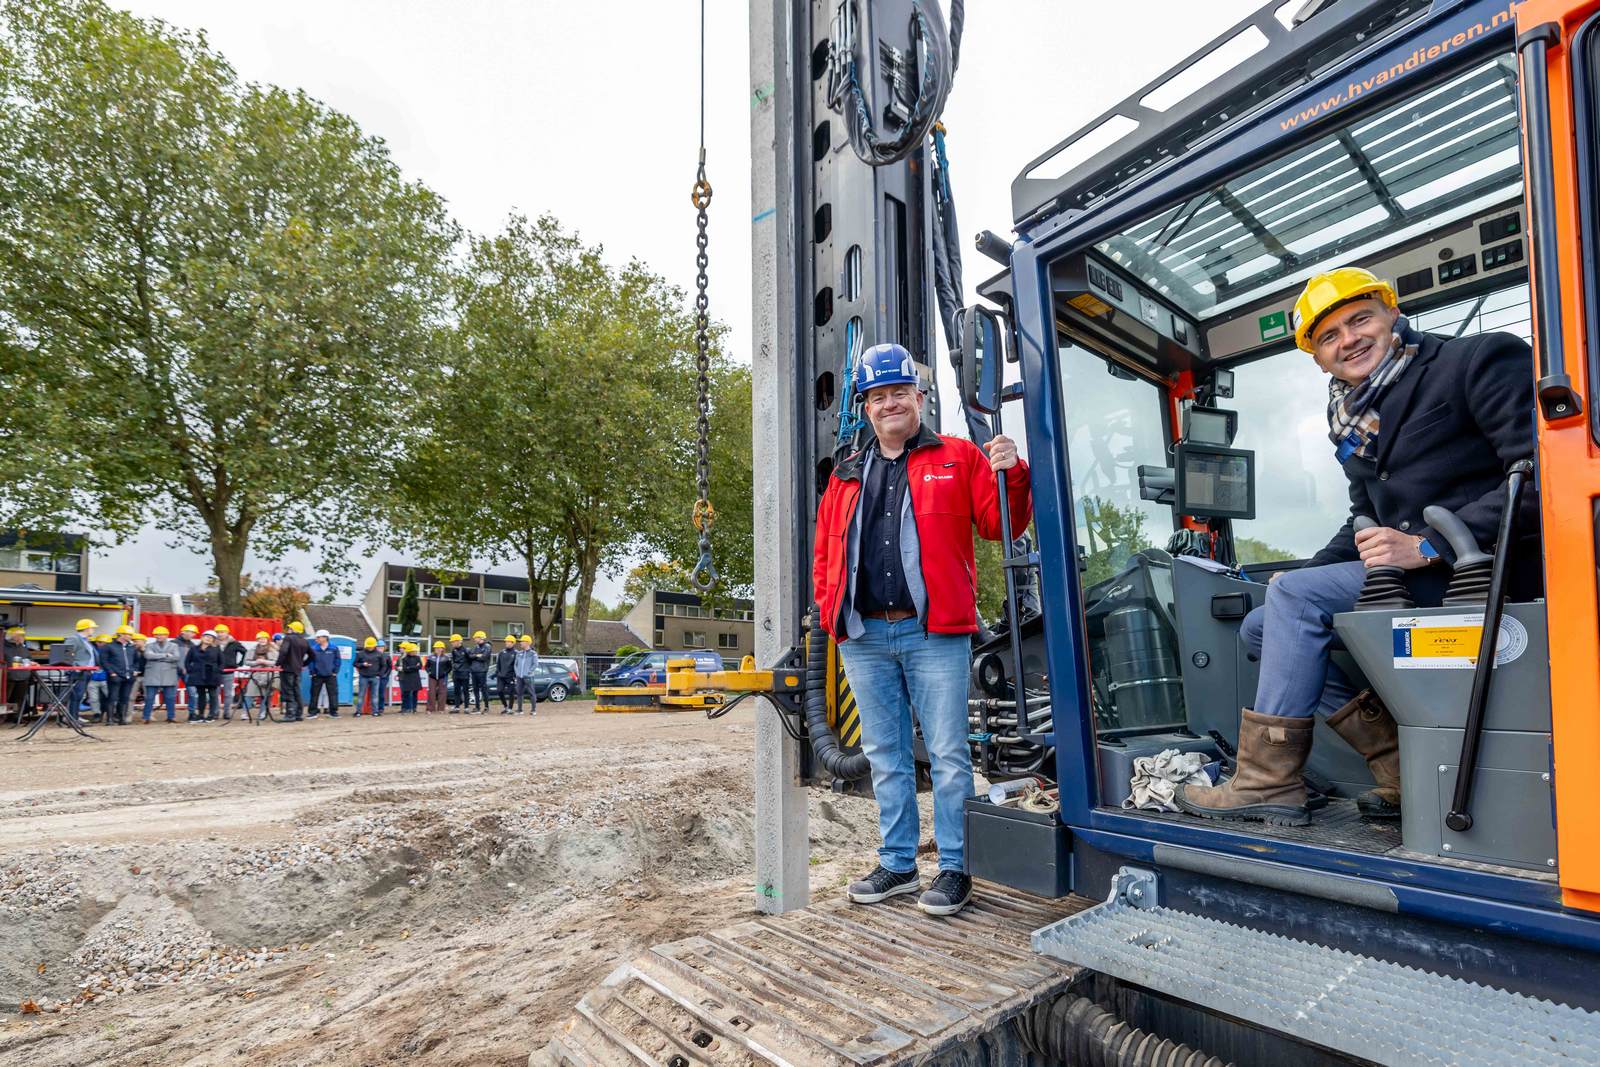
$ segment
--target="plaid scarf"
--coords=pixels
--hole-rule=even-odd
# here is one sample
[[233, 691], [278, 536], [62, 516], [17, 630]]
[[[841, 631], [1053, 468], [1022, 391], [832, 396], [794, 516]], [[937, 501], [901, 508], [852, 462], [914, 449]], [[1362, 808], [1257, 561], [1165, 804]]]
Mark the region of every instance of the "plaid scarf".
[[1329, 436], [1336, 446], [1336, 458], [1341, 464], [1352, 455], [1370, 459], [1374, 456], [1379, 427], [1378, 401], [1389, 385], [1401, 375], [1418, 349], [1418, 344], [1402, 341], [1409, 325], [1403, 315], [1397, 317], [1387, 353], [1364, 381], [1354, 384], [1335, 378], [1330, 379], [1328, 410]]

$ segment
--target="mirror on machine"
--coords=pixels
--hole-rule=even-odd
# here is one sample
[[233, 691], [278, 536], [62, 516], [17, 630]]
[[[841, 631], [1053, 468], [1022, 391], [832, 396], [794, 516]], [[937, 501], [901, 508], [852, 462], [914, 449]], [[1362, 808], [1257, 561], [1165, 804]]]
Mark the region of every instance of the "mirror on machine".
[[963, 402], [970, 411], [988, 415], [999, 409], [1005, 357], [1005, 330], [999, 313], [988, 307], [976, 305], [961, 310], [960, 346], [957, 356], [957, 381]]

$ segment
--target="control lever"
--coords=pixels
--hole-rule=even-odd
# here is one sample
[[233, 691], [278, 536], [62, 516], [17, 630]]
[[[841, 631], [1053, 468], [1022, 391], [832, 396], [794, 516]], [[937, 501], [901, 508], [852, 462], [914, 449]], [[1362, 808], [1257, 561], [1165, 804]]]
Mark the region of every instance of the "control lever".
[[[1356, 610], [1405, 609], [1415, 606], [1404, 583], [1404, 569], [1394, 566], [1378, 566], [1367, 569], [1363, 586], [1355, 605]], [[1360, 515], [1353, 518], [1352, 529], [1355, 533], [1378, 527], [1378, 523], [1370, 516]]]
[[1506, 485], [1506, 496], [1493, 555], [1481, 637], [1450, 812], [1445, 817], [1445, 826], [1458, 833], [1469, 831], [1473, 825], [1470, 804], [1488, 693], [1495, 662], [1499, 625], [1503, 611], [1504, 590], [1509, 551], [1523, 484], [1534, 469], [1530, 460], [1519, 460], [1511, 466]]
[[1429, 526], [1443, 536], [1450, 546], [1455, 556], [1452, 579], [1442, 601], [1444, 605], [1481, 605], [1487, 601], [1493, 560], [1491, 556], [1481, 550], [1471, 532], [1453, 512], [1439, 505], [1431, 505], [1423, 509], [1423, 517]]

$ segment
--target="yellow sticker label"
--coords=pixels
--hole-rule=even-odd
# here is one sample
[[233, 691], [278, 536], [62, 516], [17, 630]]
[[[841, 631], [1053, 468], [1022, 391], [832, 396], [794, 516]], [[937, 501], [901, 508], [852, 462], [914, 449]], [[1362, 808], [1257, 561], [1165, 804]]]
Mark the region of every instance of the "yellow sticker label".
[[1112, 310], [1110, 306], [1091, 293], [1083, 293], [1067, 301], [1070, 305], [1090, 316], [1095, 317], [1105, 315]]
[[[1483, 641], [1483, 613], [1471, 613], [1395, 617], [1392, 623], [1393, 665], [1396, 669], [1473, 669], [1476, 665]], [[1529, 644], [1526, 628], [1514, 617], [1507, 615], [1501, 619], [1495, 647], [1496, 665], [1502, 665], [1518, 658]]]

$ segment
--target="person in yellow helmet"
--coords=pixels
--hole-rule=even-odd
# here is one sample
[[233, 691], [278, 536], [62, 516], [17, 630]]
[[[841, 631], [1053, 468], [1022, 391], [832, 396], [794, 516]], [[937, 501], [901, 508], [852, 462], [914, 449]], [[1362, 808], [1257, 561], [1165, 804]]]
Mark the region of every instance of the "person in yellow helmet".
[[140, 652], [133, 643], [136, 633], [129, 624], [118, 625], [108, 645], [100, 650], [99, 663], [106, 675], [103, 720], [112, 725], [125, 725], [127, 721], [136, 677], [139, 671]]
[[368, 636], [363, 641], [362, 646], [354, 655], [354, 669], [357, 677], [358, 689], [355, 700], [354, 716], [360, 717], [364, 711], [373, 716], [381, 716], [383, 711], [383, 700], [381, 692], [383, 663], [387, 655], [379, 650], [376, 637]]
[[278, 649], [279, 696], [284, 722], [302, 722], [305, 715], [305, 694], [302, 690], [302, 677], [311, 657], [311, 645], [304, 635], [304, 626], [297, 622], [290, 622]]
[[450, 713], [454, 714], [465, 711], [469, 699], [470, 677], [468, 654], [460, 634], [452, 633], [449, 638], [449, 654], [451, 661], [451, 670], [452, 690], [450, 696]]
[[181, 654], [178, 644], [170, 638], [170, 632], [166, 626], [156, 626], [152, 631], [152, 639], [146, 643], [143, 660], [143, 681], [142, 724], [149, 724], [157, 704], [165, 702], [165, 721], [169, 724], [175, 723], [177, 684], [179, 680]]
[[452, 666], [444, 641], [435, 640], [432, 645], [431, 654], [426, 657], [424, 668], [427, 679], [427, 694], [426, 713], [431, 714], [437, 712], [444, 713]]
[[488, 693], [488, 676], [496, 653], [490, 644], [484, 631], [480, 630], [473, 634], [474, 644], [468, 648], [466, 657], [469, 670], [473, 708], [474, 713], [481, 714], [487, 710], [489, 700]]
[[[34, 663], [32, 651], [26, 645], [26, 631], [21, 625], [12, 625], [5, 630], [3, 641], [3, 663], [0, 668], [28, 665]], [[20, 724], [22, 712], [27, 703], [28, 692], [31, 685], [32, 675], [22, 671], [12, 672], [6, 669], [3, 698], [7, 706], [17, 717]]]
[[217, 644], [221, 652], [223, 676], [221, 695], [222, 718], [231, 720], [234, 709], [243, 707], [249, 674], [244, 668], [249, 657], [249, 650], [241, 640], [233, 635], [227, 624], [219, 623], [212, 628], [217, 636]]
[[510, 714], [515, 690], [515, 668], [517, 636], [508, 632], [503, 640], [505, 646], [497, 653], [494, 664], [496, 691], [502, 705], [501, 715]]
[[396, 670], [401, 699], [400, 706], [400, 714], [415, 714], [422, 682], [423, 659], [416, 644], [408, 642], [400, 644], [398, 662]]
[[[1184, 811], [1207, 817], [1302, 825], [1310, 822], [1302, 776], [1317, 713], [1365, 759], [1377, 785], [1356, 799], [1368, 818], [1396, 819], [1401, 815], [1397, 725], [1371, 690], [1358, 691], [1329, 657], [1335, 614], [1352, 610], [1371, 567], [1398, 568], [1408, 597], [1420, 607], [1440, 604], [1457, 550], [1422, 517], [1425, 506], [1440, 505], [1455, 513], [1483, 549], [1497, 540], [1508, 468], [1535, 455], [1532, 351], [1522, 339], [1504, 332], [1449, 336], [1419, 332], [1401, 312], [1393, 286], [1360, 267], [1342, 267], [1311, 277], [1294, 306], [1295, 342], [1328, 378], [1329, 454], [1347, 476], [1351, 506], [1342, 527], [1305, 565], [1270, 583], [1264, 605], [1248, 614], [1240, 636], [1259, 657], [1260, 675], [1253, 708], [1242, 709], [1236, 776], [1217, 786], [1181, 786], [1176, 801]], [[1531, 485], [1522, 495], [1509, 576], [1513, 601], [1541, 595], [1538, 498]]]
[[[75, 667], [94, 667], [98, 660], [93, 640], [98, 626], [92, 619], [84, 618], [77, 622], [74, 633], [65, 640], [68, 651], [68, 662]], [[90, 670], [74, 672], [70, 696], [69, 715], [76, 716], [81, 709], [90, 683]]]

